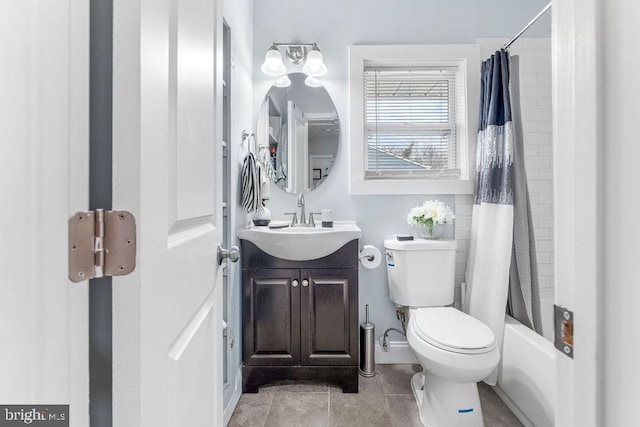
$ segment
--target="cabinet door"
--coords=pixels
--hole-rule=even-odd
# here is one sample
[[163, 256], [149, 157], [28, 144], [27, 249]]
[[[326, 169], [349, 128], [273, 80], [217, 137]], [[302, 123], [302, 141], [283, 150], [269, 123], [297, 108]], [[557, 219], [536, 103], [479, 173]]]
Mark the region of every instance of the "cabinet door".
[[300, 348], [300, 315], [299, 306], [300, 302], [299, 269], [266, 269], [264, 270], [243, 270], [243, 358], [245, 365], [275, 365], [286, 366], [299, 364]]
[[[358, 359], [358, 269], [306, 269], [301, 272], [302, 285], [301, 290], [301, 365], [358, 365]], [[309, 285], [304, 286], [307, 280]]]

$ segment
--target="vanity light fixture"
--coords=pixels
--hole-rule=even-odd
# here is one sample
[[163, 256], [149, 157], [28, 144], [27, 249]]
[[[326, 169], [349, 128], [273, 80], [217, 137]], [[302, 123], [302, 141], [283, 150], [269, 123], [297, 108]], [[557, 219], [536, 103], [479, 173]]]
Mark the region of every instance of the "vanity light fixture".
[[286, 56], [289, 62], [293, 64], [299, 64], [305, 60], [302, 71], [309, 76], [317, 77], [325, 75], [328, 69], [324, 63], [323, 56], [316, 43], [273, 43], [266, 53], [264, 62], [261, 67], [261, 71], [265, 74], [270, 76], [279, 77], [288, 73], [283, 62], [282, 55], [279, 49], [281, 46], [286, 47]]

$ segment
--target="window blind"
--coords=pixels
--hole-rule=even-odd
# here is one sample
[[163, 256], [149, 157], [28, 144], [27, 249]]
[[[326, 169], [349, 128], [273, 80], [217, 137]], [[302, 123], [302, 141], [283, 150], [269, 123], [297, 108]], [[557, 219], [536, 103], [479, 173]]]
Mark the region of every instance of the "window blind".
[[440, 176], [460, 176], [457, 154], [456, 121], [456, 100], [455, 85], [457, 68], [451, 67], [421, 69], [367, 68], [364, 74], [365, 109], [366, 121], [365, 126], [367, 158], [365, 168], [365, 174], [367, 179], [411, 177], [417, 175], [438, 177]]

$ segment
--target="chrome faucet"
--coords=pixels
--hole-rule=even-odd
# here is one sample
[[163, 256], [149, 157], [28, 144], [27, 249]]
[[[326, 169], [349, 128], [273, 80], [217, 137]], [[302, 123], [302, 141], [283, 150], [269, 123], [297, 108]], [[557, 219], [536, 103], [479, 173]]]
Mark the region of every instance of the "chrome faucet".
[[305, 201], [304, 194], [300, 193], [298, 197], [298, 199], [297, 206], [301, 208], [300, 224], [302, 225], [306, 225], [307, 224], [305, 216]]
[[300, 215], [300, 219], [298, 223], [297, 212], [286, 212], [285, 215], [292, 215], [292, 221], [290, 225], [292, 227], [315, 227], [315, 223], [313, 215], [318, 213], [309, 212], [309, 216], [307, 221], [305, 206], [305, 199], [303, 193], [299, 193], [298, 199], [297, 206], [301, 208]]
[[308, 221], [306, 216], [305, 199], [303, 193], [299, 193], [298, 199], [297, 206], [301, 208], [300, 213], [300, 218], [298, 223], [297, 220], [297, 212], [285, 213], [293, 216], [291, 227], [315, 227], [314, 214], [314, 212], [309, 212]]

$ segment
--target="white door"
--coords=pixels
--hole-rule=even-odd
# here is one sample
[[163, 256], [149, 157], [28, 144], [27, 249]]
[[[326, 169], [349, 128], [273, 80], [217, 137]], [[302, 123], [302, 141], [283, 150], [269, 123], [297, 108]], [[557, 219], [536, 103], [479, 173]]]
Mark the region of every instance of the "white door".
[[[67, 260], [67, 221], [75, 212], [88, 209], [89, 89], [89, 1], [63, 0], [7, 0], [0, 2], [0, 54], [3, 58], [0, 70], [0, 182], [2, 205], [0, 212], [0, 359], [0, 404], [45, 405], [59, 404], [70, 405], [70, 426], [89, 426], [88, 327], [88, 282], [74, 284], [68, 279]], [[0, 423], [5, 424], [6, 412], [0, 412]]]
[[288, 118], [289, 122], [288, 131], [289, 133], [288, 138], [289, 142], [288, 147], [289, 170], [288, 191], [296, 193], [303, 193], [309, 191], [308, 154], [308, 121], [305, 117], [301, 109], [295, 105], [292, 101], [288, 101]]
[[216, 245], [222, 240], [220, 104], [221, 90], [221, 24], [220, 3], [212, 0], [115, 0], [114, 5], [114, 163], [114, 209], [128, 209], [135, 215], [138, 229], [138, 257], [136, 271], [131, 275], [113, 281], [113, 422], [115, 426], [209, 426], [222, 424], [222, 301], [221, 270], [216, 261]]

